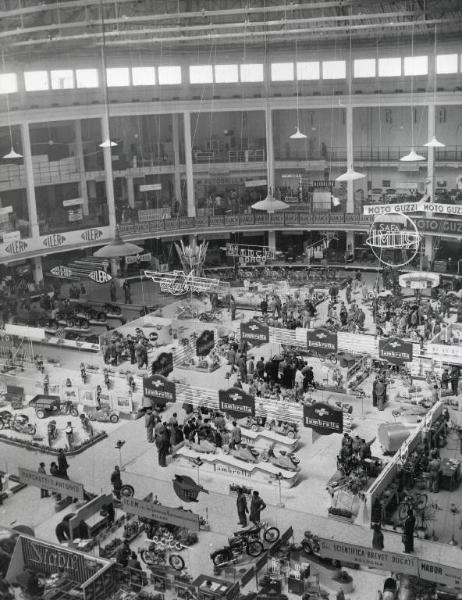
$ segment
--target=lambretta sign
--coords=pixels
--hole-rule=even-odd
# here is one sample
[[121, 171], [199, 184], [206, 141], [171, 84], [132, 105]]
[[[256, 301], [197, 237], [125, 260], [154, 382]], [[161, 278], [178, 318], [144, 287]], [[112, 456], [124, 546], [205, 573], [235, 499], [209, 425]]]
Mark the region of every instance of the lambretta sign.
[[337, 333], [323, 328], [316, 329], [307, 331], [307, 349], [312, 350], [320, 354], [325, 355], [337, 352], [338, 343], [337, 338]]
[[239, 418], [255, 415], [255, 398], [238, 388], [231, 388], [227, 390], [219, 390], [219, 409], [234, 417]]
[[379, 351], [379, 358], [398, 365], [404, 362], [411, 362], [413, 358], [413, 344], [396, 337], [392, 338], [386, 339], [381, 338], [378, 345]]
[[20, 482], [37, 487], [42, 488], [68, 496], [75, 498], [82, 499], [84, 498], [84, 489], [82, 484], [45, 474], [44, 474], [24, 468], [20, 467], [18, 469], [18, 474]]
[[174, 382], [167, 379], [161, 375], [156, 374], [150, 377], [143, 377], [143, 394], [151, 399], [156, 405], [162, 404], [164, 405], [168, 402], [176, 402], [176, 387]]
[[240, 327], [240, 331], [241, 339], [249, 342], [253, 345], [257, 346], [269, 342], [269, 327], [263, 324], [256, 321], [251, 321], [247, 323], [241, 322]]
[[303, 412], [304, 426], [312, 429], [317, 433], [321, 435], [329, 435], [333, 433], [343, 433], [343, 411], [325, 403], [320, 402], [310, 405], [304, 405]]

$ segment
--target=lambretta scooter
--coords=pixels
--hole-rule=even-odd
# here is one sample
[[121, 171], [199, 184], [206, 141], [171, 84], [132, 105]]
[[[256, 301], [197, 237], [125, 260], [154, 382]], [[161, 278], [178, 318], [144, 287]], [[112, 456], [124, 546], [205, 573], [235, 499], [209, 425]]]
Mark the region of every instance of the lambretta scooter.
[[274, 451], [275, 444], [273, 443], [267, 450], [262, 452], [261, 457], [265, 462], [270, 462], [274, 465], [280, 468], [291, 471], [298, 471], [300, 470], [299, 466], [300, 460], [298, 456], [293, 453], [290, 453], [284, 450], [279, 450], [279, 453], [277, 455]]
[[223, 446], [223, 454], [230, 454], [236, 458], [243, 461], [247, 462], [254, 463], [258, 462], [260, 456], [257, 450], [250, 446], [246, 446], [241, 444], [238, 448], [231, 448], [228, 446]]

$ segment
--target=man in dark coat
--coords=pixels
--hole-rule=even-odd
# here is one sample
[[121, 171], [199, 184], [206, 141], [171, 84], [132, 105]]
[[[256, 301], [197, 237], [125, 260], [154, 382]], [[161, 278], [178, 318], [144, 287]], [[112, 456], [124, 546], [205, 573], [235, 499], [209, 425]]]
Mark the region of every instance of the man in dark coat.
[[69, 469], [69, 465], [67, 461], [66, 456], [63, 449], [60, 449], [59, 452], [57, 460], [58, 460], [58, 469], [60, 473], [60, 477], [64, 478], [65, 479], [69, 479], [68, 475], [67, 474], [67, 470]]
[[112, 474], [111, 475], [111, 483], [113, 487], [113, 491], [116, 498], [120, 500], [121, 496], [122, 481], [121, 478], [120, 470], [119, 466], [116, 465]]
[[249, 520], [256, 525], [260, 523], [260, 512], [266, 508], [266, 504], [259, 495], [259, 492], [255, 490], [253, 493], [250, 507], [250, 511]]
[[237, 500], [236, 502], [239, 521], [239, 525], [243, 527], [247, 527], [247, 515], [248, 511], [247, 500], [242, 488], [239, 488], [238, 493]]
[[404, 553], [412, 553], [414, 550], [414, 531], [416, 519], [412, 510], [410, 509], [404, 523], [403, 528], [403, 533], [402, 540], [404, 544]]
[[167, 428], [167, 423], [164, 422], [161, 429], [158, 432], [156, 440], [156, 444], [158, 449], [158, 462], [159, 466], [166, 467], [167, 465], [166, 459], [170, 448], [170, 434]]

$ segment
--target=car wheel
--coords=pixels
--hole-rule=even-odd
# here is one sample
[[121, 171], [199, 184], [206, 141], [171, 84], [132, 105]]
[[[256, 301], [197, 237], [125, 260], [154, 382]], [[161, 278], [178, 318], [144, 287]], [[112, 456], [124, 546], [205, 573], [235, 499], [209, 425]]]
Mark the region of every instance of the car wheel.
[[119, 420], [119, 416], [115, 414], [111, 414], [109, 419], [111, 423], [117, 423]]
[[44, 409], [37, 409], [36, 412], [36, 416], [40, 419], [41, 419], [45, 418], [46, 414]]

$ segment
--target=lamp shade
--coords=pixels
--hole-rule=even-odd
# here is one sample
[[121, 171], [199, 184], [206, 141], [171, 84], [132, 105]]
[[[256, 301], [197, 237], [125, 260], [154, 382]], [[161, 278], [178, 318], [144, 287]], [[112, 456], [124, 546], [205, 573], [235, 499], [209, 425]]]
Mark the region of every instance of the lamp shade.
[[427, 160], [424, 156], [420, 155], [415, 152], [414, 148], [411, 148], [411, 151], [406, 155], [400, 158], [401, 163], [402, 162], [415, 162]]
[[305, 134], [300, 131], [299, 126], [296, 126], [296, 132], [289, 136], [291, 140], [292, 139], [306, 139], [307, 137]]
[[346, 172], [336, 178], [336, 181], [342, 182], [349, 181], [353, 181], [365, 178], [365, 175], [361, 173], [354, 171], [353, 167], [349, 167]]
[[12, 159], [16, 159], [23, 158], [23, 156], [15, 151], [14, 147], [12, 145], [10, 151], [10, 152], [3, 156], [3, 159], [7, 159], [5, 160]]
[[117, 146], [117, 143], [109, 139], [105, 139], [100, 145], [99, 143], [99, 147], [104, 148], [108, 148]]
[[251, 208], [257, 210], [265, 211], [269, 213], [273, 213], [277, 211], [283, 210], [289, 207], [289, 205], [280, 200], [276, 199], [272, 196], [271, 188], [269, 188], [268, 193], [265, 199], [257, 202], [252, 205]]
[[113, 240], [93, 253], [93, 256], [100, 258], [117, 258], [135, 255], [143, 252], [143, 248], [132, 243], [123, 241], [117, 228], [116, 234]]
[[438, 141], [434, 135], [431, 140], [423, 145], [426, 147], [432, 147], [434, 148], [443, 147], [447, 146], [443, 143]]

